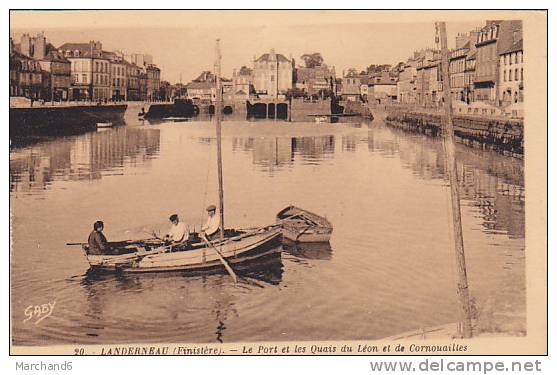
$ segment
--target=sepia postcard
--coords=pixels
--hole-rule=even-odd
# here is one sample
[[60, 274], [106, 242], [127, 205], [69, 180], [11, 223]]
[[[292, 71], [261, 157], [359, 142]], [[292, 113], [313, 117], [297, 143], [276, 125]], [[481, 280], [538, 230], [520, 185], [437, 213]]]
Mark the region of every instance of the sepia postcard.
[[10, 10], [9, 57], [10, 347], [11, 355], [448, 355], [543, 355], [547, 354], [547, 11], [210, 10]]

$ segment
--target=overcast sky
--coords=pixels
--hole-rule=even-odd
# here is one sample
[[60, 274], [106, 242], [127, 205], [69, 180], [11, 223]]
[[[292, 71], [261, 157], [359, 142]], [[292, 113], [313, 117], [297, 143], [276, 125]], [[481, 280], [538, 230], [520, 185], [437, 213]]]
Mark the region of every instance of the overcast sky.
[[11, 23], [11, 34], [17, 44], [22, 32], [44, 31], [48, 41], [57, 47], [66, 42], [87, 42], [91, 40], [101, 40], [104, 50], [122, 50], [126, 53], [150, 53], [162, 71], [162, 78], [173, 83], [179, 81], [181, 72], [184, 84], [194, 78], [203, 70], [212, 70], [215, 50], [215, 38], [221, 38], [223, 75], [231, 76], [233, 68], [238, 68], [244, 65], [251, 67], [253, 58], [267, 52], [272, 48], [288, 57], [292, 56], [298, 62], [303, 53], [321, 52], [327, 65], [335, 66], [338, 76], [345, 69], [352, 67], [361, 70], [370, 64], [395, 64], [406, 59], [415, 50], [433, 46], [435, 31], [433, 21], [446, 19], [450, 48], [454, 43], [455, 35], [483, 25], [487, 18], [512, 18], [513, 14], [482, 12], [455, 12], [437, 13], [420, 11], [410, 12], [364, 11], [87, 11], [12, 11], [10, 15]]

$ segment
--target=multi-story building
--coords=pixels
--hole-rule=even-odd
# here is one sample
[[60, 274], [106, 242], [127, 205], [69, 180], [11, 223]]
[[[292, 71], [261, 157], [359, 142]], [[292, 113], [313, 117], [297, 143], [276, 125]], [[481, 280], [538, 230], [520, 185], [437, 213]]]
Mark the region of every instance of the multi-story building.
[[127, 100], [127, 68], [122, 54], [115, 52], [104, 52], [104, 56], [109, 59], [110, 63], [110, 79], [111, 87], [110, 98], [115, 101]]
[[391, 102], [397, 101], [397, 81], [396, 77], [392, 76], [388, 71], [384, 71], [377, 75], [370, 77], [368, 81], [367, 100], [370, 103], [379, 104], [383, 104]]
[[449, 71], [450, 85], [451, 99], [457, 101], [465, 101], [465, 88], [466, 86], [465, 81], [466, 59], [469, 53], [469, 43], [468, 43], [450, 52], [449, 63]]
[[418, 103], [424, 106], [431, 106], [438, 105], [442, 97], [442, 88], [440, 62], [440, 56], [438, 51], [432, 50], [426, 50], [417, 64], [416, 87]]
[[211, 81], [191, 81], [187, 86], [187, 95], [189, 99], [198, 100], [208, 102], [214, 102], [216, 99], [216, 87], [215, 82]]
[[523, 101], [523, 95], [524, 83], [523, 85], [524, 74], [523, 43], [521, 30], [515, 30], [513, 33], [513, 37], [512, 44], [507, 48], [501, 50], [499, 57], [499, 97], [502, 105], [506, 105]]
[[499, 95], [500, 91], [499, 86], [499, 66], [500, 54], [511, 46], [514, 32], [521, 30], [522, 26], [522, 21], [506, 20], [504, 21], [487, 21], [485, 26], [479, 32], [476, 41], [476, 46], [477, 50], [476, 57], [476, 70], [474, 82], [474, 96], [476, 101], [482, 101], [496, 105], [500, 104], [500, 100]]
[[41, 65], [39, 61], [22, 54], [12, 49], [10, 56], [10, 96], [23, 96], [32, 99], [40, 99], [43, 90], [42, 73]]
[[147, 73], [142, 70], [140, 70], [140, 72], [138, 76], [139, 88], [139, 100], [143, 101], [147, 101]]
[[307, 67], [300, 67], [296, 68], [295, 81], [295, 87], [301, 90], [310, 96], [322, 94], [326, 92], [328, 93], [332, 93], [336, 90], [334, 86], [336, 80], [334, 67], [330, 68], [324, 64], [319, 66], [309, 68]]
[[97, 41], [91, 41], [88, 43], [66, 43], [59, 47], [59, 51], [71, 62], [72, 86], [70, 92], [70, 99], [75, 100], [107, 100], [111, 98], [110, 61], [105, 55], [102, 50], [102, 44]]
[[250, 94], [255, 92], [253, 84], [252, 75], [253, 71], [245, 66], [242, 66], [237, 72], [234, 68], [232, 79], [233, 85], [232, 94], [230, 99], [239, 100], [245, 100], [249, 99]]
[[160, 86], [160, 69], [154, 64], [149, 63], [145, 65], [145, 68], [147, 79], [146, 83], [147, 87], [147, 100], [152, 101], [159, 100]]
[[71, 84], [71, 62], [61, 53], [49, 44], [50, 47], [48, 52], [44, 58], [39, 62], [43, 71], [43, 89], [44, 89], [42, 97], [48, 100], [60, 101], [69, 99]]
[[397, 101], [401, 103], [410, 104], [414, 104], [418, 102], [417, 93], [417, 67], [420, 56], [420, 52], [415, 52], [400, 69], [397, 84]]
[[350, 101], [360, 101], [362, 93], [362, 76], [354, 69], [349, 69], [347, 73], [343, 73], [342, 85], [341, 96], [343, 100]]
[[140, 91], [140, 75], [142, 71], [138, 66], [134, 64], [124, 60], [123, 64], [125, 68], [126, 84], [126, 100], [131, 101], [137, 101], [141, 100]]
[[281, 54], [277, 54], [273, 48], [270, 53], [266, 53], [254, 60], [253, 77], [253, 83], [255, 90], [258, 95], [263, 95], [275, 97], [286, 92], [293, 87], [293, 70], [292, 61]]

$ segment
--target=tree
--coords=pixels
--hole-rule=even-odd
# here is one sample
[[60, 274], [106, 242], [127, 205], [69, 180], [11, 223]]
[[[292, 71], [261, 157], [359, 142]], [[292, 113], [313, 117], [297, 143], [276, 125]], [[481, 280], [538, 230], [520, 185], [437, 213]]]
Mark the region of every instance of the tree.
[[306, 54], [302, 55], [301, 58], [305, 63], [306, 68], [314, 68], [322, 65], [324, 60], [320, 53], [316, 52], [317, 53]]

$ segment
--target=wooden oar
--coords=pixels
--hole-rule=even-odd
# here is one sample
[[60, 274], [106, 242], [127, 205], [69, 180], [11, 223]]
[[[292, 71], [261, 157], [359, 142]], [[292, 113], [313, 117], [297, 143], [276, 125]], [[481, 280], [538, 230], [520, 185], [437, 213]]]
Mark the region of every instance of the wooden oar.
[[215, 250], [216, 253], [219, 258], [219, 259], [234, 281], [234, 283], [237, 283], [237, 276], [230, 266], [226, 261], [218, 249], [209, 241], [204, 233], [202, 233], [200, 237], [201, 237], [206, 244]]

